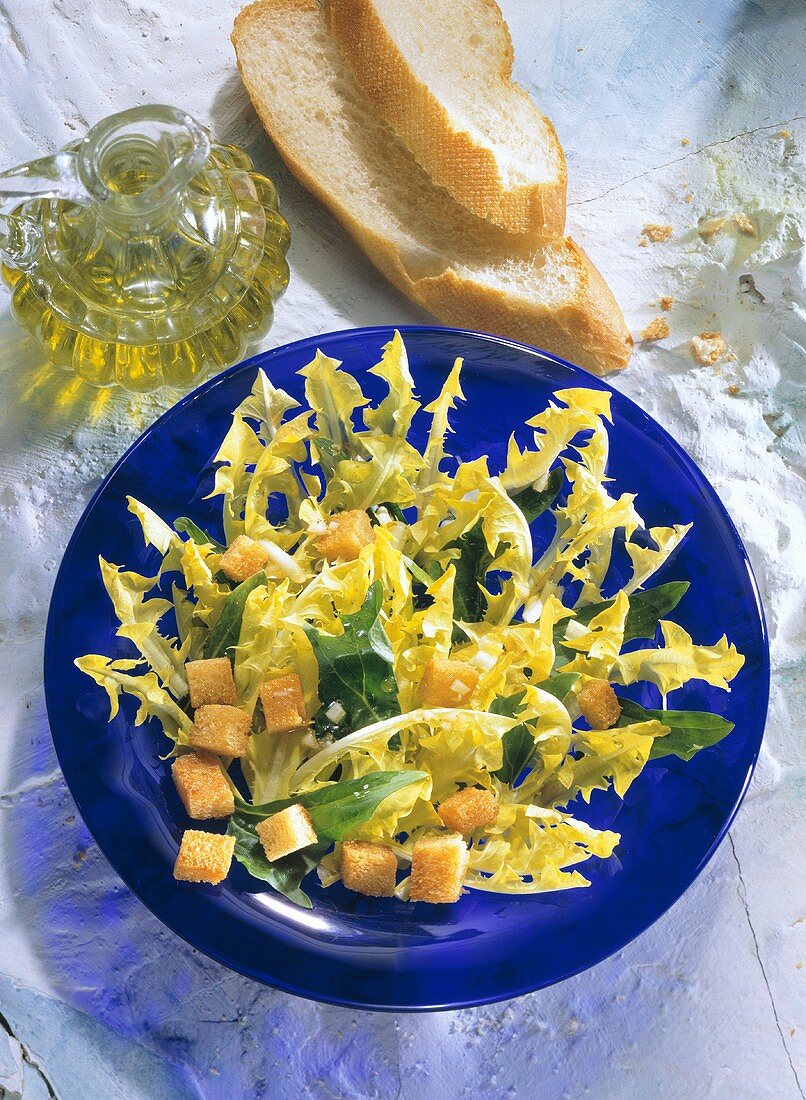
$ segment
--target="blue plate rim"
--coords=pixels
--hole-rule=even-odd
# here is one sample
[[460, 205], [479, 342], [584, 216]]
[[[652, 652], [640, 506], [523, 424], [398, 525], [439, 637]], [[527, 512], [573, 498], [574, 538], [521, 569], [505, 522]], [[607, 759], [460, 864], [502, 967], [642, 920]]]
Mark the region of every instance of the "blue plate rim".
[[[668, 430], [607, 379], [533, 345], [474, 330], [434, 325], [411, 324], [350, 327], [327, 331], [261, 351], [206, 380], [168, 408], [140, 434], [106, 473], [78, 520], [64, 549], [50, 598], [43, 655], [43, 672], [47, 718], [56, 755], [66, 784], [88, 830], [118, 877], [161, 923], [195, 949], [242, 976], [294, 996], [334, 1006], [380, 1012], [444, 1012], [504, 1002], [565, 981], [609, 959], [646, 932], [681, 900], [713, 857], [727, 835], [745, 797], [757, 764], [768, 717], [770, 686], [770, 650], [766, 618], [755, 573], [739, 532], [709, 479]], [[390, 339], [396, 330], [404, 337], [409, 334], [471, 338], [535, 355], [568, 369], [617, 395], [638, 421], [647, 422], [660, 433], [682, 467], [706, 489], [716, 510], [720, 513], [746, 571], [759, 627], [761, 646], [758, 688], [763, 690], [764, 702], [760, 736], [748, 765], [744, 781], [728, 814], [683, 891], [597, 961], [572, 967], [550, 982], [525, 984], [499, 995], [463, 999], [439, 1004], [374, 1004], [354, 998], [303, 991], [281, 978], [234, 966], [223, 953], [194, 937], [192, 928], [179, 927], [156, 910], [142, 892], [125, 878], [106, 846], [89, 824], [81, 799], [72, 791], [54, 732], [57, 703], [49, 686], [53, 664], [56, 594], [73, 550], [95, 506], [118, 471], [167, 419], [177, 415], [217, 386], [225, 384], [233, 375], [270, 362], [273, 357], [295, 350], [304, 351], [336, 337]]]

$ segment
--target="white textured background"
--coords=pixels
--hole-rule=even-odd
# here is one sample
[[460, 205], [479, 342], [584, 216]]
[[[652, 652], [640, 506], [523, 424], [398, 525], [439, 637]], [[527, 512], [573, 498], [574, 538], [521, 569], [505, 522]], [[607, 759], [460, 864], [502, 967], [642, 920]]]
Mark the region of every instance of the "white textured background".
[[[0, 1095], [29, 1098], [340, 1097], [539, 1097], [543, 1100], [664, 1100], [677, 1096], [797, 1100], [806, 1085], [806, 904], [806, 783], [803, 685], [805, 405], [803, 247], [806, 8], [800, 0], [512, 0], [504, 5], [515, 39], [518, 76], [553, 118], [569, 160], [571, 225], [614, 286], [634, 333], [656, 315], [659, 294], [675, 296], [669, 339], [638, 347], [632, 365], [615, 383], [660, 420], [687, 448], [716, 486], [746, 540], [763, 592], [772, 638], [774, 687], [765, 746], [753, 787], [728, 840], [682, 902], [625, 951], [568, 983], [509, 1004], [436, 1016], [396, 1018], [321, 1007], [271, 992], [225, 971], [168, 934], [116, 879], [81, 824], [55, 764], [44, 712], [40, 664], [45, 617], [54, 571], [73, 526], [102, 474], [170, 398], [90, 404], [91, 395], [44, 368], [31, 341], [16, 329], [0, 291], [0, 560], [4, 572], [0, 621]], [[51, 151], [112, 110], [151, 100], [181, 105], [211, 125], [220, 138], [245, 143], [277, 182], [292, 229], [292, 282], [266, 346], [349, 325], [416, 322], [423, 316], [380, 281], [338, 226], [293, 183], [261, 135], [236, 73], [228, 35], [236, 5], [229, 0], [0, 0], [0, 166]], [[687, 349], [692, 334], [720, 329], [737, 358], [715, 367], [698, 366]], [[738, 211], [748, 214], [759, 230], [755, 239], [727, 229], [706, 243], [697, 233], [698, 218]], [[645, 222], [669, 222], [676, 232], [668, 243], [638, 246]]]

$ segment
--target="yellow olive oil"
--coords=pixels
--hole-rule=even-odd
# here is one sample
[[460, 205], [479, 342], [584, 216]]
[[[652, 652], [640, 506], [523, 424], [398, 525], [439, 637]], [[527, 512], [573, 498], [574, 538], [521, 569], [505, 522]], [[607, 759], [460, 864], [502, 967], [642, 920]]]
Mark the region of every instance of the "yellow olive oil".
[[177, 178], [182, 159], [162, 136], [140, 138], [113, 130], [91, 152], [93, 177], [87, 203], [48, 198], [28, 200], [17, 211], [39, 228], [41, 240], [35, 264], [18, 268], [3, 262], [2, 275], [12, 292], [12, 307], [17, 320], [38, 338], [48, 360], [96, 386], [119, 385], [132, 391], [150, 391], [165, 384], [182, 386], [240, 360], [247, 346], [263, 336], [273, 321], [274, 303], [289, 283], [286, 256], [291, 233], [278, 210], [276, 189], [270, 179], [255, 172], [251, 159], [238, 147], [207, 143], [204, 162], [187, 178]]

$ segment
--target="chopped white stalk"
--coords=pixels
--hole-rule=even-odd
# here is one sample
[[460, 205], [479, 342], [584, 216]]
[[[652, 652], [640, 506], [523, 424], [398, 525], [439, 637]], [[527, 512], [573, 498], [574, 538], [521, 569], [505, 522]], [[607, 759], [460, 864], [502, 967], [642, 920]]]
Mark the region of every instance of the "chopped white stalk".
[[258, 540], [260, 545], [265, 549], [269, 556], [269, 563], [278, 569], [281, 574], [298, 583], [306, 581], [306, 574], [293, 558], [293, 557], [269, 540]]
[[471, 659], [469, 663], [485, 671], [489, 671], [495, 666], [498, 660], [498, 654], [485, 649], [479, 649], [478, 653]]
[[300, 739], [300, 745], [306, 752], [313, 753], [317, 751], [321, 748], [321, 744], [315, 734], [312, 730], [308, 730]]
[[325, 710], [325, 717], [331, 722], [335, 724], [341, 723], [346, 716], [346, 710], [338, 700], [334, 700]]
[[535, 598], [530, 600], [525, 604], [522, 615], [524, 622], [531, 623], [537, 622], [542, 614], [544, 605], [542, 599]]
[[575, 640], [585, 635], [588, 631], [588, 627], [577, 620], [572, 619], [568, 622], [564, 636], [566, 640]]
[[307, 531], [309, 535], [317, 536], [325, 533], [327, 529], [327, 524], [322, 520], [315, 520], [308, 524]]
[[397, 899], [404, 901], [408, 901], [410, 895], [411, 885], [411, 876], [407, 875], [395, 888], [394, 895]]

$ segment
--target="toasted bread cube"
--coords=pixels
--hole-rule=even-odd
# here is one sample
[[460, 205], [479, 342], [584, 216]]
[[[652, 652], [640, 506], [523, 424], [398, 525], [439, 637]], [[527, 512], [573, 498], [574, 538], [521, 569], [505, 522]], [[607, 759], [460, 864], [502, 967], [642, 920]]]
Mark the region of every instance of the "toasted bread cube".
[[446, 827], [468, 837], [474, 830], [493, 824], [498, 816], [498, 805], [493, 793], [477, 787], [466, 787], [450, 796], [438, 806], [437, 813]]
[[269, 555], [267, 550], [257, 542], [245, 535], [239, 535], [221, 557], [219, 561], [219, 568], [228, 578], [236, 582], [241, 583], [263, 568], [268, 560]]
[[341, 875], [344, 886], [349, 890], [370, 896], [383, 897], [393, 897], [396, 884], [397, 860], [391, 849], [379, 844], [357, 841], [348, 841], [343, 843], [341, 850]]
[[211, 704], [235, 705], [237, 701], [236, 687], [230, 661], [225, 657], [190, 661], [186, 663], [185, 670], [189, 691], [191, 705], [194, 709]]
[[236, 839], [229, 835], [193, 830], [186, 830], [183, 835], [173, 873], [175, 879], [195, 882], [220, 883], [226, 877], [230, 867]]
[[412, 855], [410, 900], [434, 903], [453, 903], [459, 899], [469, 860], [469, 853], [463, 837], [457, 832], [427, 836], [419, 839], [413, 844]]
[[622, 709], [612, 685], [606, 680], [594, 679], [584, 684], [577, 694], [577, 699], [582, 715], [593, 730], [602, 730], [610, 728], [618, 721]]
[[295, 804], [259, 822], [256, 831], [261, 841], [266, 857], [270, 861], [278, 860], [286, 856], [316, 843], [317, 837], [307, 810], [299, 804]]
[[172, 775], [175, 786], [189, 817], [199, 820], [226, 817], [234, 812], [234, 795], [215, 757], [205, 752], [194, 752], [177, 757], [172, 767]]
[[469, 663], [459, 660], [434, 657], [427, 662], [419, 689], [420, 702], [424, 706], [459, 708], [465, 706], [469, 701], [478, 683], [479, 671]]
[[316, 540], [317, 549], [330, 563], [337, 560], [350, 561], [357, 559], [363, 547], [375, 541], [375, 535], [367, 513], [361, 510], [349, 510], [332, 516], [328, 522], [325, 531]]
[[195, 710], [193, 727], [187, 740], [193, 748], [205, 750], [216, 754], [241, 758], [247, 754], [251, 724], [251, 717], [245, 712], [233, 706], [210, 704]]
[[302, 728], [308, 724], [300, 679], [296, 673], [288, 673], [265, 681], [260, 686], [260, 695], [267, 732], [273, 733], [283, 733]]

